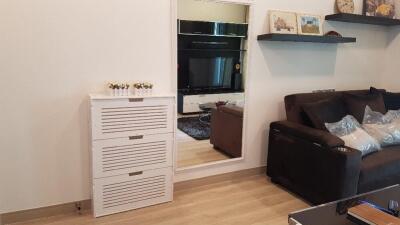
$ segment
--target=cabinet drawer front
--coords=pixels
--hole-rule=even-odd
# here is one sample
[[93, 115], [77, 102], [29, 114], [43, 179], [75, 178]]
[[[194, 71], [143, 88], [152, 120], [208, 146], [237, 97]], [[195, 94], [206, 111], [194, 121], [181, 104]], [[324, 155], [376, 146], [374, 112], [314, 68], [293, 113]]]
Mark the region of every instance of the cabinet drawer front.
[[157, 99], [129, 99], [107, 100], [93, 100], [91, 108], [92, 118], [92, 136], [94, 140], [140, 135], [166, 133], [173, 132], [173, 122], [174, 102], [173, 98]]
[[98, 140], [93, 143], [93, 177], [98, 178], [129, 173], [133, 171], [138, 171], [162, 168], [172, 166], [173, 144], [173, 134], [168, 134], [136, 136], [128, 138], [121, 138], [105, 140]]
[[94, 211], [95, 217], [97, 217], [153, 205], [165, 202], [172, 201], [172, 167], [162, 169], [145, 171], [139, 171], [135, 173], [99, 179], [95, 179], [93, 185]]

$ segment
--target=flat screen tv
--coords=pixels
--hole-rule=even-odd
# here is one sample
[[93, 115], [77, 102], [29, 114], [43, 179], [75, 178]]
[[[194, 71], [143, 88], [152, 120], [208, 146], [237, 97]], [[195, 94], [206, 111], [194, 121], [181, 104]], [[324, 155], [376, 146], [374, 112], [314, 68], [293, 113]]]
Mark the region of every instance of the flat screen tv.
[[212, 58], [190, 58], [188, 64], [188, 84], [190, 88], [195, 89], [220, 89], [231, 88], [231, 81], [235, 60], [233, 57], [214, 57]]

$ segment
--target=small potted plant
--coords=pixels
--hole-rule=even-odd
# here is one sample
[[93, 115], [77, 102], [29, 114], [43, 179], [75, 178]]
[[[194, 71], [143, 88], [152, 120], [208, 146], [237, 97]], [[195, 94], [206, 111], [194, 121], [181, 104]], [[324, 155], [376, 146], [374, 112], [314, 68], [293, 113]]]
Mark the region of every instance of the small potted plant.
[[152, 94], [152, 90], [153, 86], [151, 83], [144, 83], [143, 85], [145, 92], [145, 94], [150, 95]]
[[110, 93], [111, 95], [116, 96], [128, 96], [129, 94], [129, 89], [130, 85], [129, 84], [119, 83], [109, 83], [108, 88], [109, 86]]
[[120, 96], [128, 96], [129, 94], [129, 89], [130, 85], [128, 84], [121, 84], [120, 87]]
[[110, 92], [110, 95], [115, 96], [119, 95], [118, 94], [118, 89], [117, 84], [112, 82], [113, 83], [109, 83], [108, 87]]
[[149, 83], [137, 83], [133, 84], [133, 91], [134, 95], [151, 95], [153, 86], [153, 84]]
[[133, 94], [136, 95], [142, 95], [142, 88], [143, 88], [141, 83], [134, 83], [133, 86], [134, 87], [133, 90]]

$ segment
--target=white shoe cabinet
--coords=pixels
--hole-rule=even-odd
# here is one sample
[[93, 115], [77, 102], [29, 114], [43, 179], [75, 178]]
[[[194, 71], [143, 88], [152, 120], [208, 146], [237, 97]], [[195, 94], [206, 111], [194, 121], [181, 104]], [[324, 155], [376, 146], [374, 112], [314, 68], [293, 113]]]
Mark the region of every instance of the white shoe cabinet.
[[149, 97], [112, 97], [91, 95], [91, 127], [92, 139], [91, 143], [93, 212], [95, 217], [98, 217], [157, 204], [172, 201], [173, 195], [173, 171], [174, 125], [175, 99], [169, 96]]

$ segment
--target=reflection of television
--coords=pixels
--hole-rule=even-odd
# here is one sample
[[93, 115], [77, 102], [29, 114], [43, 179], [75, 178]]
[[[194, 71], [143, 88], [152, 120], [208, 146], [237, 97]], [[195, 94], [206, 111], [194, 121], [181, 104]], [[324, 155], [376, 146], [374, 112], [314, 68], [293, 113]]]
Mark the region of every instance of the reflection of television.
[[236, 72], [234, 69], [236, 64], [241, 62], [242, 53], [241, 46], [242, 39], [235, 37], [221, 37], [192, 35], [178, 35], [178, 90], [182, 92], [199, 92], [215, 93], [222, 91], [232, 90], [232, 73]]
[[233, 57], [215, 57], [213, 58], [190, 58], [188, 64], [189, 70], [188, 85], [192, 88], [196, 89], [201, 88], [220, 89], [231, 88], [231, 79], [235, 62]]

